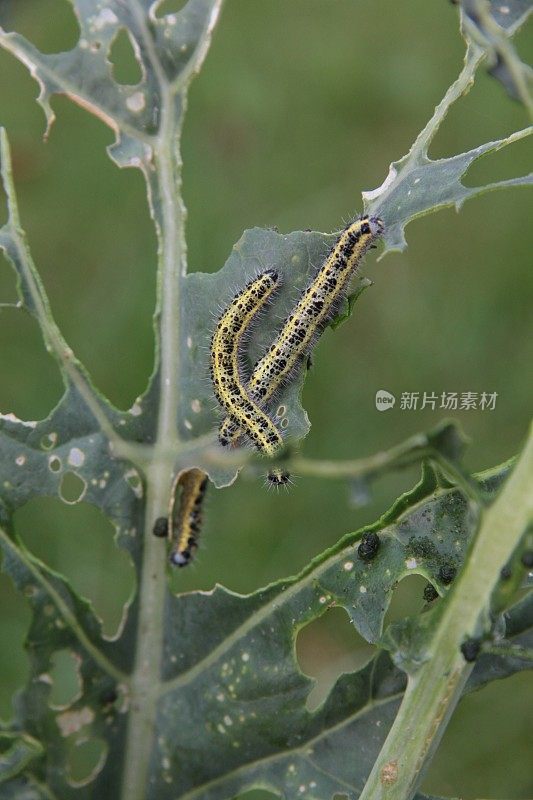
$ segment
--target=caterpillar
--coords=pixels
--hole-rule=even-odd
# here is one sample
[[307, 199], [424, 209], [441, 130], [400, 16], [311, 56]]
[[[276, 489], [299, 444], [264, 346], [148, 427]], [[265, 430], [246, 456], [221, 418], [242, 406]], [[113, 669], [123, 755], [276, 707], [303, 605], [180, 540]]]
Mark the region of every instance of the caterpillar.
[[279, 283], [278, 273], [272, 270], [268, 270], [258, 276], [237, 293], [221, 315], [212, 334], [210, 350], [210, 365], [211, 379], [215, 396], [236, 429], [245, 433], [259, 451], [268, 456], [272, 456], [282, 443], [282, 437], [276, 425], [249, 394], [240, 375], [239, 363], [241, 347], [253, 320], [269, 299]]
[[292, 483], [290, 473], [286, 470], [279, 467], [275, 467], [270, 469], [266, 476], [266, 481], [268, 486], [278, 489], [282, 486], [286, 486], [290, 483]]
[[203, 501], [207, 487], [208, 479], [206, 473], [199, 469], [195, 468], [182, 472], [177, 483], [182, 488], [175, 522], [172, 526], [172, 532], [171, 549], [169, 559], [173, 566], [183, 567], [190, 563], [198, 546], [198, 539], [201, 529]]
[[[246, 391], [253, 402], [264, 406], [289, 378], [303, 358], [307, 355], [315, 340], [321, 333], [338, 308], [348, 289], [350, 281], [365, 253], [383, 233], [384, 227], [380, 218], [365, 215], [351, 223], [343, 230], [310, 284], [304, 289], [298, 302], [284, 322], [268, 351], [254, 366]], [[224, 445], [235, 445], [243, 432], [236, 419], [229, 414], [219, 426], [219, 442]]]

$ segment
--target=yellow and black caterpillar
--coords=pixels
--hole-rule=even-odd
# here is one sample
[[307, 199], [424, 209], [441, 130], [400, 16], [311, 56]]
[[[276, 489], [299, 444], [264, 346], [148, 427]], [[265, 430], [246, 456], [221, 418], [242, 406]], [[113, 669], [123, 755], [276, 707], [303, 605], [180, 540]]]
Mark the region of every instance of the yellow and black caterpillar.
[[208, 481], [206, 473], [199, 469], [193, 468], [182, 473], [179, 478], [178, 485], [181, 489], [178, 509], [175, 521], [172, 526], [171, 541], [170, 561], [174, 566], [183, 567], [189, 564], [198, 546], [198, 539], [201, 531], [202, 515], [202, 508]]
[[[383, 223], [379, 218], [363, 216], [346, 227], [336, 241], [313, 279], [303, 291], [298, 302], [286, 319], [269, 349], [255, 365], [249, 380], [242, 391], [256, 407], [264, 407], [290, 378], [294, 371], [308, 353], [316, 340], [338, 309], [347, 292], [352, 278], [366, 252], [384, 232]], [[221, 424], [219, 430], [219, 440], [222, 445], [234, 445], [244, 432], [263, 452], [267, 452], [257, 444], [257, 432], [250, 429], [250, 424], [239, 424], [235, 416], [228, 414]], [[273, 440], [270, 444], [276, 449], [280, 443]], [[271, 456], [272, 446], [267, 454]]]
[[281, 434], [271, 418], [262, 410], [261, 405], [249, 392], [240, 374], [240, 359], [243, 342], [248, 335], [251, 324], [268, 301], [279, 283], [279, 274], [271, 269], [259, 275], [236, 294], [221, 315], [212, 334], [210, 352], [210, 364], [211, 380], [216, 398], [235, 428], [244, 430], [258, 450], [271, 457], [282, 443]]

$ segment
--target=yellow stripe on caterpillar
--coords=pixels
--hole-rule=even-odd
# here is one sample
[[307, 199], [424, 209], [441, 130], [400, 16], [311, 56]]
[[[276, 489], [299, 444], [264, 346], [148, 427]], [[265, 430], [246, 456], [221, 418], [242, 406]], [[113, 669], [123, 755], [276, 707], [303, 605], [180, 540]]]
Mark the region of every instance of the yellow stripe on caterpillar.
[[234, 425], [249, 438], [258, 450], [268, 456], [272, 456], [282, 443], [282, 436], [274, 423], [255, 400], [250, 396], [240, 375], [239, 362], [243, 343], [257, 314], [262, 310], [279, 284], [279, 274], [271, 269], [258, 276], [237, 293], [220, 317], [211, 338], [210, 357], [211, 380], [216, 398]]
[[[363, 216], [346, 227], [335, 242], [328, 255], [310, 284], [304, 289], [298, 302], [286, 319], [266, 354], [256, 363], [246, 389], [253, 401], [264, 406], [289, 378], [302, 359], [310, 351], [314, 341], [322, 332], [335, 313], [346, 294], [351, 280], [368, 248], [382, 235], [384, 228], [382, 221], [376, 217]], [[235, 445], [242, 433], [234, 419], [228, 416], [221, 424], [219, 430], [219, 441], [224, 445]]]
[[184, 567], [190, 563], [198, 546], [198, 540], [201, 529], [203, 501], [207, 487], [208, 479], [206, 473], [199, 469], [193, 468], [182, 473], [179, 478], [178, 483], [181, 489], [178, 509], [175, 522], [172, 526], [171, 548], [169, 559], [173, 566]]

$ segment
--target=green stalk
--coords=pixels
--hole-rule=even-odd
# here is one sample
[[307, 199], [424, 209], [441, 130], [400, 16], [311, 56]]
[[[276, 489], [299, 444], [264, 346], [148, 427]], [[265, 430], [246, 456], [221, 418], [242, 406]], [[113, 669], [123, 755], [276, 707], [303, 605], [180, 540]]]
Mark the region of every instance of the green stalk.
[[153, 522], [159, 517], [167, 515], [171, 497], [174, 459], [178, 446], [177, 422], [179, 375], [179, 323], [181, 278], [186, 272], [186, 249], [184, 229], [185, 210], [181, 198], [181, 160], [178, 147], [180, 128], [175, 109], [175, 97], [167, 91], [156, 155], [158, 182], [157, 204], [161, 215], [156, 221], [159, 238], [159, 260], [158, 287], [160, 315], [160, 358], [159, 365], [160, 399], [157, 436], [150, 460], [145, 468], [147, 498], [144, 537], [144, 553], [139, 591], [139, 615], [135, 665], [130, 684], [130, 703], [121, 800], [144, 800], [154, 736], [158, 694], [157, 689], [161, 676], [164, 605], [167, 591], [166, 564], [166, 541], [152, 535]]
[[513, 471], [495, 502], [482, 513], [480, 528], [466, 564], [449, 596], [438, 627], [426, 653], [427, 660], [419, 670], [411, 676], [400, 709], [359, 800], [410, 800], [416, 791], [424, 772], [440, 740], [473, 666], [465, 662], [460, 647], [465, 639], [478, 633], [484, 622], [492, 589], [497, 583], [502, 565], [507, 562], [533, 517], [533, 428], [527, 443]]
[[176, 81], [170, 84], [155, 49], [144, 11], [139, 2], [131, 3], [144, 40], [146, 52], [160, 86], [162, 100], [161, 127], [154, 145], [155, 177], [146, 176], [152, 213], [158, 238], [158, 277], [157, 284], [156, 337], [158, 349], [159, 410], [156, 442], [145, 464], [147, 501], [146, 506], [142, 571], [138, 597], [139, 611], [134, 669], [130, 685], [130, 708], [125, 750], [121, 800], [145, 800], [150, 762], [154, 739], [162, 661], [164, 613], [165, 598], [168, 591], [166, 572], [166, 542], [152, 535], [153, 524], [158, 517], [167, 515], [170, 506], [177, 454], [180, 448], [179, 434], [177, 426], [180, 378], [180, 353], [179, 330], [182, 280], [187, 271], [185, 228], [186, 210], [182, 200], [181, 155], [179, 146], [189, 83], [205, 57], [222, 2], [215, 0], [210, 19], [192, 60]]

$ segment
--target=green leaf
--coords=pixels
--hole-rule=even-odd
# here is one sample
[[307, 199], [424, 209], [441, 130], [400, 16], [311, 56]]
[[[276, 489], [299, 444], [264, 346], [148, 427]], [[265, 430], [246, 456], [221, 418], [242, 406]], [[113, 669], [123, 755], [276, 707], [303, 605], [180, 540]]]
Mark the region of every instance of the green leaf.
[[[288, 315], [301, 289], [307, 285], [335, 239], [335, 235], [298, 231], [283, 235], [270, 229], [255, 228], [244, 232], [222, 269], [212, 274], [197, 272], [187, 275], [184, 284], [184, 308], [181, 337], [187, 353], [182, 365], [182, 378], [179, 389], [180, 433], [185, 438], [190, 436], [194, 438], [210, 433], [214, 443], [217, 424], [222, 415], [214, 407], [213, 395], [209, 382], [207, 349], [213, 325], [214, 310], [225, 307], [237, 290], [264, 269], [274, 269], [281, 274], [281, 287], [275, 296], [268, 312], [256, 325], [245, 358], [244, 371], [251, 371], [252, 366], [271, 343], [278, 320]], [[298, 440], [307, 434], [309, 427], [307, 415], [301, 405], [301, 393], [307, 365], [302, 362], [295, 377], [277, 394], [277, 403], [286, 407], [285, 415], [290, 423], [285, 433], [288, 440]], [[205, 468], [216, 485], [223, 485], [234, 480], [235, 471], [233, 466], [217, 465], [205, 460], [199, 464]], [[351, 300], [350, 313], [356, 300], [369, 283], [363, 280]]]
[[367, 278], [361, 278], [358, 285], [354, 291], [347, 296], [344, 303], [344, 307], [335, 317], [330, 324], [331, 330], [335, 330], [347, 321], [351, 317], [355, 303], [363, 292], [366, 289], [373, 285], [372, 281]]
[[[130, 552], [136, 564], [140, 562], [144, 486], [141, 476], [134, 467], [112, 457], [107, 440], [95, 419], [74, 389], [69, 389], [58, 406], [47, 419], [39, 422], [20, 421], [12, 414], [0, 415], [0, 447], [2, 455], [0, 462], [0, 523], [10, 526], [10, 516], [32, 498], [38, 496], [61, 496], [65, 475], [75, 474], [83, 483], [83, 492], [79, 499], [100, 508], [115, 526], [118, 543]], [[116, 425], [127, 430], [129, 419], [125, 416], [116, 418]]]
[[31, 737], [24, 734], [19, 735], [15, 733], [4, 733], [0, 731], [0, 784], [16, 776], [28, 766], [33, 760], [42, 755], [43, 751], [42, 745]]
[[[439, 579], [441, 565], [460, 566], [473, 532], [474, 520], [469, 505], [457, 490], [438, 487], [427, 478], [372, 527], [382, 541], [375, 561], [365, 562], [356, 555], [361, 532], [347, 535], [339, 544], [315, 560], [301, 575], [281, 581], [246, 597], [218, 587], [213, 591], [167, 597], [161, 681], [152, 686], [157, 705], [147, 800], [181, 797], [226, 798], [255, 785], [286, 793], [286, 797], [321, 798], [345, 791], [359, 793], [398, 709], [405, 685], [405, 675], [383, 652], [361, 671], [341, 676], [324, 704], [312, 713], [305, 706], [313, 682], [299, 671], [293, 651], [296, 631], [335, 605], [345, 608], [357, 630], [371, 642], [379, 638], [386, 610], [397, 582], [409, 574], [423, 574], [445, 595], [449, 589]], [[67, 583], [2, 532], [3, 566], [35, 611], [27, 645], [31, 656], [31, 676], [17, 700], [13, 734], [29, 736], [38, 744], [25, 771], [28, 781], [46, 785], [59, 798], [116, 798], [120, 792], [124, 736], [126, 732], [136, 606], [116, 641], [103, 640], [100, 626], [87, 602], [78, 599]], [[49, 703], [51, 689], [49, 676], [54, 653], [67, 649], [77, 661], [82, 690], [68, 708], [54, 709]], [[105, 761], [89, 786], [74, 789], [64, 768], [72, 747], [87, 738], [106, 742]], [[477, 688], [490, 680], [526, 668], [524, 660], [483, 655], [469, 689]], [[506, 614], [506, 636], [522, 645], [529, 642], [533, 628], [533, 606], [523, 603]], [[508, 471], [508, 467], [482, 475], [482, 482], [495, 491]], [[360, 752], [359, 759], [345, 759], [346, 752]], [[19, 776], [12, 785], [21, 786]]]
[[2, 786], [2, 800], [55, 800], [45, 786], [40, 785], [32, 779], [26, 779], [22, 778], [11, 782], [7, 785]]
[[[425, 465], [422, 482], [370, 528], [347, 536], [299, 574], [245, 597], [222, 588], [175, 597], [165, 582], [165, 544], [150, 535], [154, 520], [168, 511], [175, 474], [191, 466], [203, 466], [217, 485], [231, 483], [244, 456], [232, 460], [214, 445], [216, 418], [207, 381], [207, 358], [204, 350], [216, 309], [261, 268], [276, 267], [286, 279], [269, 315], [258, 323], [249, 352], [250, 363], [271, 341], [277, 315], [284, 316], [335, 238], [318, 232], [282, 234], [258, 229], [245, 232], [220, 273], [186, 275], [183, 207], [180, 196], [181, 166], [178, 144], [189, 82], [202, 63], [221, 4], [220, 0], [190, 0], [178, 14], [157, 16], [158, 0], [74, 0], [82, 34], [76, 46], [67, 53], [43, 54], [19, 34], [0, 32], [0, 44], [21, 60], [40, 83], [40, 103], [52, 125], [51, 96], [63, 93], [107, 123], [117, 135], [109, 153], [118, 165], [142, 169], [159, 244], [156, 363], [150, 386], [128, 413], [119, 412], [100, 396], [56, 326], [21, 226], [13, 184], [7, 138], [2, 134], [2, 177], [8, 198], [9, 221], [0, 231], [0, 243], [17, 274], [20, 312], [34, 315], [65, 379], [65, 396], [45, 421], [23, 421], [6, 412], [0, 419], [0, 546], [3, 567], [34, 612], [27, 642], [30, 678], [15, 700], [13, 718], [4, 731], [2, 798], [24, 800], [224, 798], [258, 785], [304, 799], [361, 791], [401, 701], [407, 676], [385, 652], [360, 671], [340, 677], [323, 706], [310, 713], [305, 702], [314, 683], [299, 671], [293, 648], [297, 631], [335, 605], [345, 608], [354, 626], [369, 642], [380, 642], [384, 616], [397, 583], [409, 574], [422, 574], [447, 596], [441, 567], [461, 568], [476, 526], [480, 487], [457, 468], [464, 441], [450, 424], [383, 455], [380, 469], [412, 463], [414, 457], [432, 458], [438, 469]], [[138, 574], [139, 590], [115, 639], [107, 640], [89, 603], [76, 595], [67, 581], [30, 554], [14, 534], [11, 514], [36, 495], [60, 496], [63, 477], [72, 471], [84, 484], [83, 499], [101, 509], [115, 526], [117, 543], [129, 551]], [[403, 228], [414, 217], [497, 186], [526, 184], [528, 177], [467, 191], [460, 179], [473, 160], [527, 135], [527, 130], [453, 158], [430, 161], [427, 148], [452, 102], [467, 88], [489, 48], [472, 38], [463, 72], [407, 156], [394, 164], [385, 186], [365, 196], [370, 212], [382, 215], [387, 225], [385, 248], [404, 245]], [[109, 57], [114, 40], [126, 30], [143, 75], [136, 87], [115, 82]], [[64, 708], [53, 705], [53, 669], [57, 653], [67, 651], [77, 666], [80, 691]], [[296, 440], [306, 434], [309, 422], [299, 402], [304, 368], [279, 396], [290, 418], [289, 435]], [[477, 684], [525, 668], [526, 660], [501, 654], [483, 655]], [[524, 647], [532, 625], [528, 608], [504, 619], [503, 635]], [[357, 553], [362, 533], [379, 533], [380, 548], [374, 561], [363, 561]], [[417, 655], [403, 641], [390, 639], [394, 658], [407, 670]], [[508, 465], [481, 478], [481, 490], [494, 494], [510, 469]], [[76, 758], [88, 745], [97, 755], [81, 775]], [[438, 608], [422, 616], [429, 628], [438, 616]], [[357, 760], [342, 757], [349, 750], [361, 754]], [[450, 476], [464, 491], [449, 486]]]
[[[155, 12], [159, 3], [152, 0], [132, 0], [126, 4], [118, 0], [108, 0], [103, 4], [97, 0], [74, 0], [73, 4], [80, 27], [80, 38], [73, 50], [61, 53], [44, 54], [23, 36], [0, 29], [1, 45], [26, 65], [40, 86], [39, 102], [45, 113], [49, 130], [55, 118], [50, 102], [53, 94], [64, 94], [105, 122], [116, 132], [117, 140], [112, 150], [113, 156], [121, 166], [141, 166], [132, 162], [136, 157], [148, 166], [153, 155], [150, 144], [162, 126], [163, 91], [170, 88], [176, 96], [176, 113], [182, 113], [181, 91], [201, 65], [206, 52], [210, 33], [216, 23], [220, 7], [220, 0], [190, 0], [179, 13], [158, 17]], [[114, 41], [122, 29], [128, 32], [142, 71], [142, 79], [134, 86], [118, 84], [113, 78], [110, 51]]]
[[487, 5], [476, 0], [461, 0], [463, 32], [467, 41], [478, 44], [486, 51], [489, 65], [488, 72], [501, 83], [512, 98], [521, 101], [533, 114], [533, 71], [530, 66], [522, 62], [511, 43], [510, 39], [524, 23], [533, 10], [530, 0], [514, 0], [504, 3], [492, 0]]
[[482, 156], [498, 150], [531, 134], [533, 126], [501, 139], [486, 143], [459, 155], [440, 159], [430, 159], [426, 151], [431, 139], [419, 140], [407, 155], [390, 166], [389, 173], [383, 184], [377, 190], [362, 192], [367, 212], [381, 217], [385, 223], [385, 252], [406, 249], [404, 230], [407, 224], [414, 219], [453, 204], [458, 212], [466, 200], [495, 189], [533, 184], [533, 174], [517, 178], [513, 178], [478, 187], [465, 187], [461, 180], [473, 162]]
[[[533, 174], [500, 181], [477, 187], [466, 187], [461, 180], [473, 162], [483, 156], [501, 149], [531, 134], [533, 130], [531, 126], [501, 139], [486, 143], [461, 154], [439, 159], [431, 159], [428, 154], [429, 147], [452, 104], [469, 91], [473, 84], [476, 70], [498, 47], [506, 54], [506, 64], [513, 66], [515, 80], [519, 71], [510, 49], [510, 40], [531, 11], [531, 6], [520, 1], [504, 5], [509, 13], [499, 10], [502, 4], [491, 3], [490, 14], [484, 4], [473, 0], [467, 0], [462, 11], [463, 33], [468, 44], [463, 70], [455, 82], [451, 85], [429, 121], [405, 156], [390, 164], [388, 176], [378, 188], [362, 193], [366, 212], [382, 217], [385, 224], [385, 253], [394, 250], [402, 250], [406, 248], [405, 228], [411, 220], [447, 206], [454, 206], [458, 212], [466, 200], [492, 190], [514, 186], [533, 185]], [[533, 104], [525, 88], [524, 100], [533, 114]], [[490, 31], [491, 35], [480, 36], [480, 24]], [[476, 10], [476, 24], [469, 15], [473, 6]]]

